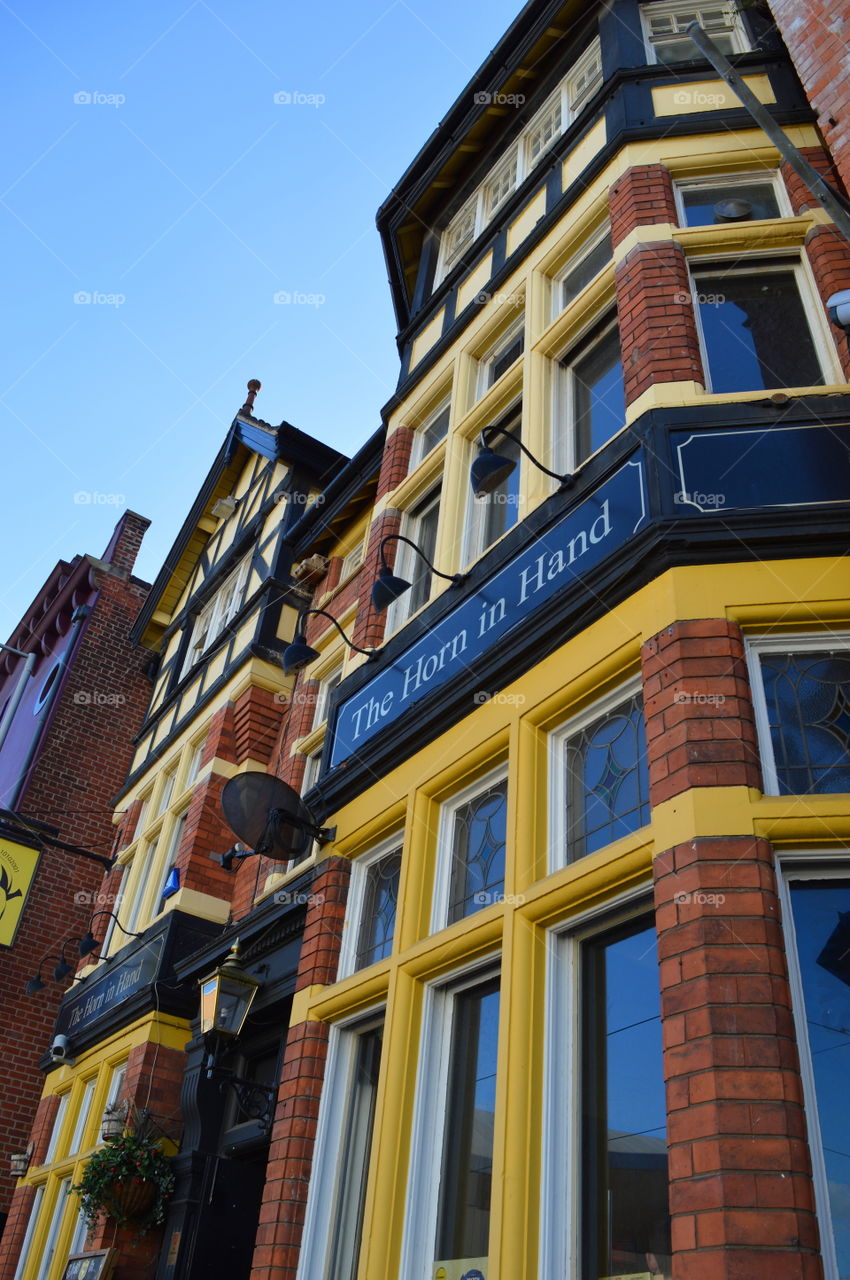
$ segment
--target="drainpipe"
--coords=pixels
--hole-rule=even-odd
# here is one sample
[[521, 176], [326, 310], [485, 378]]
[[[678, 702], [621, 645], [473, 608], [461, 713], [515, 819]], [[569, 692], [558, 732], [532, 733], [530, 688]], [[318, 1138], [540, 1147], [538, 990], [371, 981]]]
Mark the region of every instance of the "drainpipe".
[[0, 644], [0, 649], [26, 659], [23, 670], [20, 675], [14, 692], [11, 696], [0, 723], [0, 751], [4, 744], [17, 710], [25, 691], [27, 683], [32, 675], [37, 657], [35, 652], [27, 653], [17, 650], [8, 645]]
[[850, 215], [845, 201], [822, 177], [791, 142], [763, 104], [759, 101], [697, 21], [693, 21], [686, 29], [686, 33], [704, 56], [733, 91], [756, 123], [774, 144], [781, 155], [799, 176], [832, 219], [840, 233], [850, 242]]

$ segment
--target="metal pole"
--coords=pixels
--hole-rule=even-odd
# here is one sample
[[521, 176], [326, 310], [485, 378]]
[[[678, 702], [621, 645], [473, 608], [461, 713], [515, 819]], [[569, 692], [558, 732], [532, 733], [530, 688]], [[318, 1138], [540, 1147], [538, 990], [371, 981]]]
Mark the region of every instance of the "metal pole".
[[762, 105], [698, 22], [691, 22], [685, 32], [713, 67], [734, 92], [751, 116], [810, 190], [820, 204], [831, 217], [840, 233], [850, 242], [850, 216], [837, 194], [791, 142], [763, 104]]
[[27, 682], [32, 674], [37, 657], [36, 653], [25, 654], [5, 644], [0, 644], [0, 649], [26, 658], [25, 664], [18, 681], [0, 722], [0, 751], [4, 744], [13, 720], [24, 693]]

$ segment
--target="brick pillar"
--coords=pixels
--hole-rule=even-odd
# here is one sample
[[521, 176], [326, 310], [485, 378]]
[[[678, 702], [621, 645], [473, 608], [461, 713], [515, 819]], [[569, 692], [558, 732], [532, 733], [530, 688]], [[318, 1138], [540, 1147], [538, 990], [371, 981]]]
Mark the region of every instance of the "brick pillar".
[[609, 201], [612, 241], [615, 247], [632, 231], [639, 225], [666, 224], [677, 225], [678, 221], [672, 177], [666, 166], [659, 164], [632, 166], [610, 188]]
[[[387, 509], [372, 523], [367, 550], [360, 576], [360, 606], [357, 613], [352, 638], [357, 645], [365, 648], [378, 647], [383, 643], [386, 615], [375, 611], [372, 607], [370, 594], [372, 585], [377, 577], [381, 563], [380, 546], [383, 538], [400, 531], [401, 513], [392, 509]], [[390, 567], [394, 566], [398, 543], [390, 543], [386, 549], [386, 560]]]
[[617, 308], [624, 372], [626, 404], [630, 404], [652, 385], [661, 382], [694, 382], [704, 386], [705, 380], [699, 348], [690, 280], [683, 250], [677, 243], [663, 241], [636, 245], [616, 269]]
[[673, 1280], [821, 1280], [822, 1273], [802, 1095], [771, 845], [765, 840], [737, 837], [695, 840], [669, 850], [655, 859], [655, 891], [661, 977], [673, 1250]]
[[692, 787], [738, 785], [761, 789], [761, 778], [755, 725], [741, 628], [721, 618], [678, 622], [648, 640], [642, 650], [644, 698], [652, 804], [656, 805]]
[[[772, 850], [768, 841], [737, 835], [692, 840], [657, 855], [654, 867], [667, 1109], [674, 1280], [820, 1280], [821, 1270], [805, 1121]], [[645, 643], [642, 654], [651, 800], [654, 807], [696, 786], [761, 786], [753, 712], [740, 628], [724, 619], [676, 622]]]
[[3, 1235], [0, 1241], [0, 1280], [13, 1280], [17, 1264], [30, 1216], [35, 1195], [35, 1186], [21, 1184], [14, 1190]]
[[392, 432], [386, 443], [375, 497], [379, 499], [397, 487], [407, 477], [414, 436], [413, 430], [405, 426], [399, 426]]
[[281, 696], [254, 685], [245, 691], [235, 702], [233, 715], [235, 759], [238, 764], [250, 758], [267, 765], [277, 738], [285, 703]]
[[[295, 1280], [307, 1198], [327, 1048], [328, 1025], [309, 1020], [290, 1027], [287, 1038], [253, 1262], [251, 1280]], [[296, 986], [298, 991], [335, 981], [350, 870], [347, 860], [333, 858], [328, 860], [311, 887]]]
[[[825, 306], [829, 297], [840, 290], [850, 289], [850, 247], [835, 227], [822, 225], [814, 228], [806, 237], [805, 248], [820, 296]], [[831, 324], [829, 329], [837, 350], [845, 380], [850, 381], [850, 339], [846, 332]]]

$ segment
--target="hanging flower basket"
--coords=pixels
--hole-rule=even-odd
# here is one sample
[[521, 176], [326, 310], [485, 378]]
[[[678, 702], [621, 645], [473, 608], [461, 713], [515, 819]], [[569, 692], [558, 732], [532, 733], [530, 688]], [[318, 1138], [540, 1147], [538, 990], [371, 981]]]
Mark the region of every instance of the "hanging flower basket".
[[169, 1160], [162, 1149], [160, 1140], [154, 1136], [149, 1117], [138, 1117], [136, 1125], [108, 1138], [86, 1163], [80, 1182], [70, 1189], [80, 1197], [81, 1210], [90, 1228], [105, 1216], [121, 1226], [136, 1225], [138, 1236], [164, 1220], [165, 1210], [174, 1185], [174, 1179]]

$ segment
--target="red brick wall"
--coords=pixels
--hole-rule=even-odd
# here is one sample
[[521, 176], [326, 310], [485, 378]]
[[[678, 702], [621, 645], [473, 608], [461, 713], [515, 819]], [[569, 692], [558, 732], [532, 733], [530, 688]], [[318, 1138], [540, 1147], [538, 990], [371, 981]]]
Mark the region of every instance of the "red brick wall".
[[393, 431], [387, 441], [383, 456], [376, 495], [378, 500], [399, 485], [407, 477], [414, 436], [413, 430], [405, 426], [400, 426]]
[[[295, 1280], [313, 1153], [327, 1048], [328, 1026], [321, 1022], [305, 1022], [290, 1028], [283, 1063], [281, 1081], [272, 1133], [266, 1181], [254, 1256], [252, 1280]], [[312, 887], [297, 980], [297, 990], [334, 981], [336, 974], [349, 877], [349, 862], [334, 858], [327, 861]]]
[[[397, 510], [388, 509], [375, 519], [370, 529], [367, 551], [360, 576], [361, 586], [361, 599], [355, 623], [353, 637], [355, 643], [364, 648], [379, 647], [383, 641], [386, 624], [386, 615], [373, 610], [371, 602], [371, 587], [377, 577], [381, 562], [380, 548], [383, 537], [400, 532], [401, 514]], [[391, 543], [386, 549], [386, 559], [390, 567], [394, 565], [398, 543]]]
[[738, 786], [761, 788], [761, 779], [755, 725], [741, 628], [721, 618], [678, 622], [648, 640], [642, 650], [643, 687], [652, 803], [658, 804], [694, 786]]
[[661, 978], [673, 1249], [673, 1280], [742, 1280], [764, 1276], [774, 1280], [822, 1280], [805, 1119], [771, 845], [763, 840], [732, 837], [693, 840], [655, 858], [655, 890]]
[[674, 195], [673, 181], [669, 170], [664, 165], [644, 165], [630, 167], [609, 189], [609, 201], [612, 242], [615, 247], [632, 231], [639, 225], [666, 223], [677, 225], [678, 219]]
[[[152, 689], [142, 670], [150, 654], [129, 644], [129, 631], [147, 594], [147, 585], [129, 576], [147, 521], [128, 512], [116, 531], [110, 550], [116, 570], [95, 570], [99, 593], [80, 641], [67, 682], [19, 808], [22, 814], [59, 827], [62, 839], [108, 856], [113, 847], [112, 797], [118, 791], [132, 759], [132, 737], [141, 724]], [[48, 1047], [59, 1004], [68, 983], [56, 984], [51, 977], [55, 961], [46, 961], [42, 973], [46, 988], [32, 997], [22, 993], [45, 953], [56, 953], [64, 940], [84, 932], [103, 886], [103, 871], [95, 862], [45, 847], [13, 949], [5, 952], [0, 970], [0, 1004], [16, 1011], [15, 1019], [5, 1018], [0, 1029], [0, 1058], [3, 1062], [5, 1086], [0, 1093], [0, 1211], [7, 1209], [14, 1184], [8, 1173], [10, 1154], [26, 1149], [44, 1079], [36, 1064]], [[74, 942], [65, 951], [72, 964], [77, 954]], [[97, 702], [95, 694], [111, 697], [109, 702]]]
[[[818, 226], [808, 234], [805, 246], [821, 299], [825, 304], [830, 296], [840, 290], [850, 289], [850, 245], [833, 226]], [[841, 363], [844, 379], [850, 380], [850, 341], [846, 332], [830, 324], [830, 331]]]
[[629, 405], [654, 383], [684, 381], [705, 384], [698, 340], [691, 287], [683, 249], [672, 241], [637, 245], [616, 268], [617, 311], [623, 360], [626, 401]]
[[778, 27], [811, 103], [818, 114], [818, 124], [835, 159], [846, 189], [850, 186], [850, 114], [847, 109], [847, 85], [850, 80], [850, 43], [848, 39], [846, 8], [829, 0], [769, 0]]

